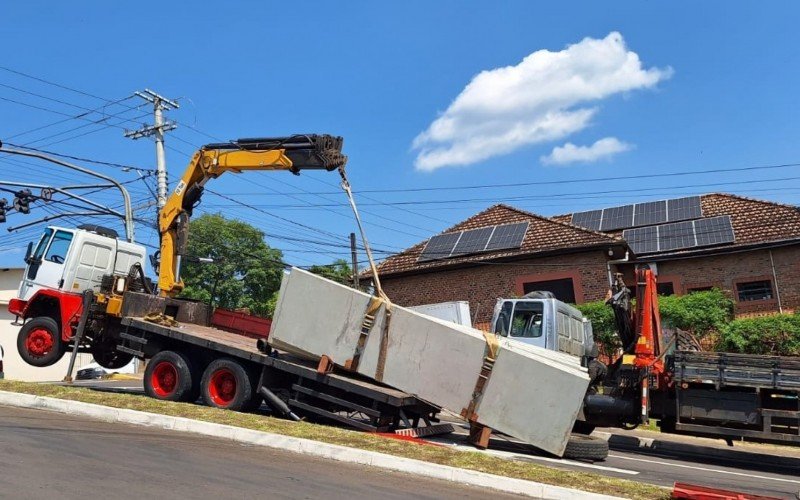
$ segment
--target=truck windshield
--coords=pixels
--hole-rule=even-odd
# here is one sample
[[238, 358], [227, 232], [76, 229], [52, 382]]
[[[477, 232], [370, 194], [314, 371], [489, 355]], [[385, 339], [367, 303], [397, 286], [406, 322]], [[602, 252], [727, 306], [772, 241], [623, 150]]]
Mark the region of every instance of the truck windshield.
[[522, 301], [516, 303], [511, 324], [510, 336], [515, 337], [519, 337], [532, 338], [541, 337], [542, 333], [543, 305], [539, 302], [526, 302]]
[[40, 240], [32, 257], [36, 261], [41, 259], [53, 233], [53, 229], [47, 228], [44, 234]]

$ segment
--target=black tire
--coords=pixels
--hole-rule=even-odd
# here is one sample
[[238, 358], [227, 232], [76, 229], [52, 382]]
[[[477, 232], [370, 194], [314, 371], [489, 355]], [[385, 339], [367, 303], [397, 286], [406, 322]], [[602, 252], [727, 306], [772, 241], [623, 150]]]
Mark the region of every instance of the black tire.
[[608, 442], [602, 438], [577, 434], [572, 434], [568, 442], [563, 457], [568, 459], [588, 461], [602, 461], [607, 458], [609, 450]]
[[144, 387], [147, 395], [156, 399], [171, 401], [192, 402], [197, 398], [191, 399], [195, 392], [195, 377], [193, 373], [191, 362], [180, 352], [166, 350], [157, 353], [148, 363], [144, 375]]
[[17, 346], [20, 356], [28, 365], [39, 367], [45, 367], [53, 365], [63, 357], [66, 347], [61, 338], [61, 333], [57, 322], [51, 317], [42, 316], [34, 318], [26, 322], [20, 329], [17, 340]]
[[576, 420], [573, 426], [573, 433], [584, 435], [589, 435], [595, 430], [596, 426], [592, 424], [580, 420]]
[[237, 411], [244, 411], [251, 409], [256, 399], [261, 403], [254, 391], [255, 385], [248, 371], [236, 360], [229, 358], [220, 358], [211, 362], [204, 372], [200, 386], [203, 399], [208, 406]]
[[102, 367], [108, 369], [118, 369], [123, 367], [132, 361], [133, 355], [116, 350], [116, 342], [110, 339], [101, 338], [99, 341], [95, 340], [90, 347], [90, 351], [95, 361]]

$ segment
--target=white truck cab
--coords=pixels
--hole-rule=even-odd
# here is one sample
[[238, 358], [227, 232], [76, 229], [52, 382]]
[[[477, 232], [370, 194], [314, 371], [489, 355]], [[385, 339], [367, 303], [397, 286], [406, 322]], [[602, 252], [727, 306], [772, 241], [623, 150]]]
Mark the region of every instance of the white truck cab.
[[103, 275], [126, 275], [133, 264], [138, 263], [143, 265], [146, 253], [143, 246], [119, 240], [116, 231], [92, 225], [83, 225], [76, 229], [53, 226], [47, 227], [36, 246], [30, 243], [25, 259], [27, 266], [18, 293], [18, 298], [27, 302], [41, 289], [57, 290], [62, 292], [79, 294], [88, 289], [99, 291]]
[[532, 345], [581, 357], [587, 356], [591, 357], [596, 356], [591, 322], [577, 309], [557, 299], [548, 292], [533, 292], [520, 299], [498, 299], [495, 308], [491, 324], [491, 332]]

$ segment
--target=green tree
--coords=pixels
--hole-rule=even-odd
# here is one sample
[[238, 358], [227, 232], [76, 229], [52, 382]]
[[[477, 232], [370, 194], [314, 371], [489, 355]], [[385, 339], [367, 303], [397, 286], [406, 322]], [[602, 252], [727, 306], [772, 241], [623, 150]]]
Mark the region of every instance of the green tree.
[[680, 296], [659, 296], [659, 308], [665, 325], [691, 332], [699, 339], [719, 333], [727, 323], [733, 319], [733, 300], [727, 297], [722, 290], [715, 288], [711, 290], [694, 292]]
[[[186, 285], [182, 297], [199, 300], [227, 309], [248, 308], [253, 315], [265, 316], [271, 314], [270, 301], [279, 289], [283, 271], [282, 254], [279, 250], [270, 248], [265, 241], [263, 232], [244, 222], [227, 218], [219, 214], [204, 214], [190, 222], [188, 253], [189, 259], [183, 267], [182, 277]], [[191, 257], [211, 257], [215, 263], [203, 263], [191, 262]]]
[[345, 259], [337, 259], [332, 264], [324, 265], [314, 265], [309, 267], [308, 270], [313, 273], [317, 274], [330, 280], [345, 284], [350, 284], [352, 280], [352, 268]]

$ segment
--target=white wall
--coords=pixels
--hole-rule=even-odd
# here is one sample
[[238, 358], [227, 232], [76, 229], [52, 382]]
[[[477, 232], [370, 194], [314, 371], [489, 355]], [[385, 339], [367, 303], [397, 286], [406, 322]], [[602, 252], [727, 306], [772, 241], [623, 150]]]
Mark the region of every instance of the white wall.
[[[9, 299], [15, 297], [25, 269], [19, 268], [0, 269], [0, 343], [4, 351], [4, 373], [6, 379], [26, 381], [58, 381], [63, 379], [67, 371], [70, 353], [65, 354], [61, 361], [49, 367], [39, 368], [28, 365], [19, 356], [16, 345], [17, 337], [20, 327], [11, 324], [15, 319], [13, 315], [9, 313], [7, 307]], [[76, 360], [76, 369], [92, 361], [92, 357], [87, 354], [79, 354]]]

